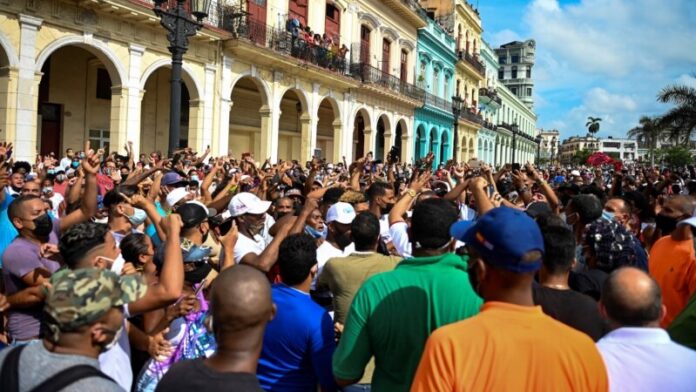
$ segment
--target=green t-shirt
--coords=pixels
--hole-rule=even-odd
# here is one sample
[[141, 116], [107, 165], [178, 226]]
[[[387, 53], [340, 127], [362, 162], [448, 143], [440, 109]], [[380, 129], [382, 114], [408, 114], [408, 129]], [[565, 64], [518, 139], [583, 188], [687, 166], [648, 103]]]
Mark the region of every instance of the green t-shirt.
[[668, 332], [673, 341], [696, 350], [696, 294], [694, 294], [682, 311], [671, 323], [668, 328]]
[[339, 345], [333, 357], [333, 372], [337, 378], [348, 380], [360, 378], [371, 356], [375, 357], [375, 371], [372, 380], [372, 389], [376, 391], [408, 391], [427, 339], [434, 330], [444, 325], [465, 319], [477, 314], [483, 300], [476, 295], [469, 282], [466, 259], [449, 253], [441, 256], [404, 259], [400, 262], [394, 270], [376, 275], [367, 280], [357, 293], [350, 308]]

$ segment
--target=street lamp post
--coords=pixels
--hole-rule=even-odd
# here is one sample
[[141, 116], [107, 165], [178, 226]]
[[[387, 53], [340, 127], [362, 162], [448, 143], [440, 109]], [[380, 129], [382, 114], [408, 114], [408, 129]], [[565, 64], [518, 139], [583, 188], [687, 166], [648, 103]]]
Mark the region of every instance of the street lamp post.
[[196, 35], [197, 31], [202, 28], [202, 20], [207, 17], [210, 4], [210, 0], [190, 0], [190, 13], [195, 19], [191, 18], [185, 7], [186, 0], [176, 0], [176, 7], [165, 9], [161, 7], [168, 0], [154, 0], [154, 13], [160, 18], [162, 26], [168, 31], [167, 38], [170, 44], [168, 48], [172, 56], [171, 83], [170, 110], [169, 141], [168, 147], [170, 156], [179, 147], [181, 114], [181, 80], [183, 57], [188, 48], [188, 38]]
[[516, 123], [511, 126], [512, 130], [512, 138], [513, 136], [512, 143], [512, 163], [516, 163], [516, 139], [518, 131], [518, 127]]
[[536, 164], [539, 165], [540, 161], [540, 148], [542, 140], [542, 139], [541, 135], [537, 135], [536, 139], [535, 140], [537, 144], [537, 153]]
[[454, 117], [454, 122], [453, 126], [454, 132], [454, 140], [453, 145], [454, 151], [453, 158], [455, 162], [458, 160], [458, 143], [459, 139], [458, 134], [458, 119], [461, 113], [462, 101], [461, 97], [458, 95], [452, 97], [452, 110]]

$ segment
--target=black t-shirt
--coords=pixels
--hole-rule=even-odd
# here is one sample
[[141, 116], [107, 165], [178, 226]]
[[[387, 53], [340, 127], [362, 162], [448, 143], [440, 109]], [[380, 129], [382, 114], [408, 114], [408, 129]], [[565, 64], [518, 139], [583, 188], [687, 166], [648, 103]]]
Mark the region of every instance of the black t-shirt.
[[601, 296], [601, 293], [604, 282], [608, 276], [608, 273], [598, 269], [588, 269], [580, 272], [571, 271], [569, 278], [569, 285], [571, 289], [578, 292], [590, 296], [598, 302]]
[[533, 295], [534, 303], [541, 306], [544, 313], [565, 324], [588, 335], [595, 341], [599, 340], [608, 330], [605, 322], [602, 318], [599, 313], [597, 302], [587, 295], [576, 292], [572, 290], [562, 290], [541, 286], [535, 286], [533, 289]]
[[182, 361], [174, 364], [167, 372], [157, 386], [156, 391], [163, 392], [227, 391], [244, 392], [263, 392], [255, 374], [249, 373], [222, 373], [214, 370], [205, 365], [203, 357], [198, 359]]

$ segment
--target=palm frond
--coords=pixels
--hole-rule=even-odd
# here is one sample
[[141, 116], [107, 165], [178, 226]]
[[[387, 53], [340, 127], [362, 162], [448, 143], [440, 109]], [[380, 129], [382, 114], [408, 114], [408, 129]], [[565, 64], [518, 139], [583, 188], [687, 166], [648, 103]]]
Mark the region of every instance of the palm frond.
[[696, 107], [696, 88], [683, 85], [671, 85], [662, 89], [658, 95], [658, 101], [665, 103], [674, 103], [678, 105], [684, 105]]

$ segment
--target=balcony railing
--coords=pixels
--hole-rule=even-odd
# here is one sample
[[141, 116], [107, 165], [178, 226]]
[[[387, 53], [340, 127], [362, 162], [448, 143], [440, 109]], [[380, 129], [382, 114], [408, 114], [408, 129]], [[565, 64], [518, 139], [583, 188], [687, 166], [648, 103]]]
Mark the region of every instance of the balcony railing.
[[483, 125], [484, 121], [481, 115], [473, 113], [470, 109], [465, 109], [460, 112], [460, 113], [459, 117], [466, 120], [482, 125]]
[[[495, 102], [499, 105], [502, 105], [502, 101], [495, 90], [486, 88], [481, 88], [479, 91], [479, 97], [482, 102], [482, 103], [486, 103], [490, 102], [491, 101]], [[488, 102], [484, 102], [482, 101], [487, 100]]]
[[448, 112], [452, 112], [452, 102], [444, 99], [433, 94], [426, 92], [425, 95], [425, 105], [438, 108], [444, 111]]
[[458, 55], [459, 59], [468, 63], [474, 67], [480, 75], [485, 76], [485, 66], [477, 57], [473, 56], [465, 51], [459, 51]]
[[401, 2], [405, 5], [411, 10], [418, 14], [423, 20], [427, 20], [428, 17], [426, 12], [423, 8], [417, 1], [413, 0], [401, 0]]
[[425, 91], [409, 83], [403, 81], [398, 78], [368, 64], [364, 63], [355, 63], [350, 66], [350, 73], [352, 77], [366, 84], [372, 84], [386, 88], [396, 93], [401, 94], [418, 101], [424, 102], [426, 93]]
[[291, 56], [299, 60], [342, 74], [346, 73], [347, 69], [346, 55], [349, 50], [340, 47], [336, 44], [307, 42], [301, 35], [295, 36], [284, 27], [276, 28], [257, 21], [229, 17], [224, 15], [219, 26], [233, 35], [233, 39], [245, 40], [274, 51], [281, 54]]

